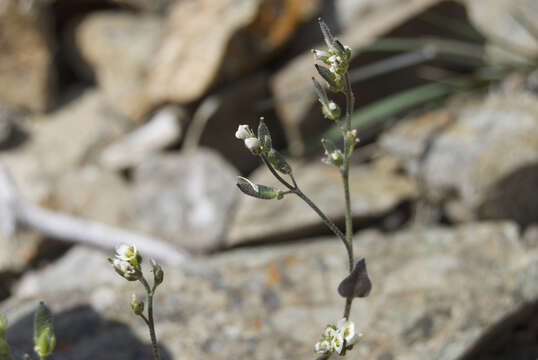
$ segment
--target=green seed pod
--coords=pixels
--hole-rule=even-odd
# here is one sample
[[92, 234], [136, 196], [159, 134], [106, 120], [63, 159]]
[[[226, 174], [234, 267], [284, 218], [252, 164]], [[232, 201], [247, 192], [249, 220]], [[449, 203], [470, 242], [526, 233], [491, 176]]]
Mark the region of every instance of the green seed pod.
[[271, 150], [267, 155], [267, 157], [271, 165], [278, 171], [284, 174], [289, 175], [292, 171], [291, 167], [287, 162], [283, 155], [280, 154], [280, 153], [273, 149], [271, 149]]
[[267, 186], [253, 183], [249, 180], [243, 177], [238, 177], [237, 185], [240, 190], [245, 194], [256, 198], [268, 200], [280, 197], [281, 195], [281, 191], [277, 189]]
[[55, 346], [55, 337], [53, 327], [53, 319], [52, 314], [44, 302], [41, 301], [35, 314], [34, 321], [34, 348], [37, 354], [42, 357], [50, 355], [53, 351]]
[[258, 128], [258, 138], [261, 150], [264, 154], [270, 151], [272, 147], [272, 141], [271, 137], [270, 132], [265, 122], [263, 116], [262, 118], [261, 116], [260, 121]]

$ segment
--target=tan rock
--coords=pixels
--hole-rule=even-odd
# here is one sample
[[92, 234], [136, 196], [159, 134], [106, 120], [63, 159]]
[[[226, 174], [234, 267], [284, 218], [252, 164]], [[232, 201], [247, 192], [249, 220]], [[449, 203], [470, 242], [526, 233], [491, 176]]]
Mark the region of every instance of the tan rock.
[[161, 34], [162, 20], [155, 15], [140, 15], [123, 12], [96, 12], [86, 17], [75, 29], [75, 35], [76, 43], [82, 56], [91, 66], [95, 71], [98, 84], [110, 105], [125, 116], [134, 120], [141, 120], [152, 108], [152, 104], [146, 92], [145, 83], [151, 60], [159, 44]]
[[303, 0], [287, 0], [283, 1], [267, 0], [223, 0], [219, 1], [207, 0], [198, 1], [178, 1], [172, 7], [166, 24], [164, 38], [153, 60], [149, 84], [149, 92], [154, 102], [159, 103], [170, 101], [184, 103], [198, 99], [214, 82], [219, 74], [228, 79], [235, 78], [254, 68], [289, 37], [300, 22], [307, 16], [312, 14], [319, 1]]
[[30, 11], [24, 8], [17, 0], [1, 0], [0, 6], [0, 102], [11, 106], [24, 108], [33, 111], [43, 111], [49, 106], [53, 98], [52, 82], [54, 77], [53, 56], [50, 43], [49, 30], [50, 25], [47, 13], [38, 7]]

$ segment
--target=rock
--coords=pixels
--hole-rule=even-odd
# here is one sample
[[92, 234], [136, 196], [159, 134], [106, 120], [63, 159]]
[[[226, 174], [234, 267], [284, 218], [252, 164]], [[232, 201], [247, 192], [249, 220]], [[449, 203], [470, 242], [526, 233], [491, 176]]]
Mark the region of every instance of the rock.
[[[518, 62], [532, 60], [538, 56], [538, 44], [533, 33], [535, 25], [535, 20], [538, 15], [538, 8], [535, 1], [531, 0], [506, 0], [478, 1], [466, 0], [464, 2], [468, 12], [470, 21], [482, 32], [489, 41], [486, 47], [487, 58], [494, 63]], [[491, 19], [495, 19], [494, 23]]]
[[143, 162], [135, 171], [134, 195], [137, 220], [141, 230], [160, 236], [177, 246], [199, 252], [211, 250], [221, 245], [224, 233], [228, 225], [230, 214], [236, 202], [238, 195], [234, 190], [237, 172], [221, 156], [210, 150], [198, 149], [194, 151], [180, 154], [170, 154], [156, 155]]
[[19, 273], [26, 269], [32, 259], [36, 258], [38, 251], [38, 247], [41, 242], [41, 237], [36, 232], [21, 229], [9, 236], [0, 235], [0, 247], [3, 249], [0, 252], [0, 275], [7, 273]]
[[133, 211], [133, 204], [131, 192], [124, 180], [117, 174], [91, 165], [82, 168], [73, 170], [61, 175], [55, 183], [48, 203], [49, 207], [55, 210], [113, 226], [125, 227], [129, 225]]
[[172, 102], [187, 103], [200, 98], [215, 81], [218, 73], [227, 80], [234, 79], [256, 68], [273, 51], [292, 35], [300, 21], [312, 13], [319, 1], [303, 0], [287, 0], [283, 1], [267, 0], [253, 0], [237, 2], [233, 0], [215, 2], [210, 0], [178, 1], [171, 7], [162, 42], [154, 57], [151, 68], [149, 84], [149, 93], [155, 103]]
[[[326, 228], [319, 216], [298, 197], [290, 195], [281, 200], [264, 201], [241, 194], [236, 214], [230, 226], [226, 244], [230, 246], [257, 241], [272, 241], [310, 236], [323, 232]], [[350, 168], [350, 185], [352, 213], [355, 221], [379, 218], [393, 210], [401, 203], [417, 196], [415, 184], [407, 177], [374, 170], [364, 166]], [[294, 168], [296, 180], [303, 192], [333, 221], [343, 222], [345, 206], [340, 173], [337, 168], [320, 163]], [[261, 168], [248, 177], [255, 183], [283, 188], [265, 168]]]
[[448, 216], [457, 221], [469, 220], [469, 216], [489, 219], [510, 218], [523, 225], [535, 222], [538, 209], [534, 190], [538, 181], [538, 98], [534, 93], [518, 91], [492, 93], [483, 98], [454, 103], [445, 110], [434, 112], [398, 125], [382, 137], [381, 146], [388, 151], [406, 160], [406, 168], [424, 181], [428, 197], [436, 202], [449, 201]]
[[84, 60], [88, 62], [95, 72], [99, 86], [103, 91], [108, 103], [126, 117], [136, 120], [140, 120], [151, 110], [153, 105], [148, 97], [145, 84], [150, 62], [154, 55], [159, 43], [162, 30], [162, 21], [157, 15], [140, 15], [124, 12], [112, 12], [108, 11], [92, 13], [82, 20], [80, 24], [75, 28], [75, 41]]
[[[312, 85], [311, 77], [316, 75], [314, 56], [308, 51], [292, 59], [275, 74], [271, 80], [271, 86], [274, 97], [284, 99], [277, 102], [276, 109], [283, 126], [291, 151], [296, 154], [302, 154], [304, 150], [304, 143], [312, 134], [319, 135], [322, 130], [328, 127], [327, 120], [317, 121], [310, 116], [313, 106], [317, 103], [316, 98]], [[354, 57], [358, 54], [357, 49], [372, 42], [376, 39], [427, 8], [440, 2], [440, 0], [420, 0], [400, 1], [395, 0], [391, 1], [361, 1], [362, 6], [357, 6], [357, 14], [348, 14], [349, 18], [360, 19], [356, 21], [349, 20], [349, 27], [344, 29], [343, 33], [338, 36], [342, 43], [352, 48]], [[348, 6], [348, 3], [360, 3], [351, 1], [340, 1], [338, 7]], [[321, 32], [319, 35], [320, 45], [313, 48], [322, 49], [326, 46], [321, 43], [322, 38]], [[320, 113], [316, 106], [316, 114]]]
[[124, 137], [106, 147], [100, 155], [99, 162], [103, 167], [114, 170], [119, 170], [138, 165], [146, 158], [179, 140], [182, 132], [182, 126], [186, 121], [187, 115], [183, 109], [175, 106], [166, 106], [161, 109], [146, 123]]
[[[355, 240], [358, 252], [366, 258], [373, 287], [370, 297], [354, 301], [351, 317], [364, 337], [348, 356], [372, 359], [457, 359], [494, 326], [503, 327], [502, 318], [536, 301], [538, 294], [538, 260], [536, 252], [527, 252], [521, 247], [516, 226], [510, 223], [478, 223], [452, 228], [410, 229], [391, 236], [370, 231], [359, 234]], [[331, 238], [310, 243], [236, 250], [176, 267], [165, 268], [165, 281], [155, 297], [155, 314], [159, 341], [168, 359], [313, 359], [312, 349], [325, 325], [339, 320], [344, 302], [336, 292], [337, 283], [347, 274], [343, 246]], [[19, 294], [1, 304], [0, 309], [9, 319], [8, 340], [18, 352], [31, 351], [31, 315], [39, 299], [44, 299], [56, 315], [55, 327], [57, 340], [65, 345], [56, 349], [55, 358], [66, 359], [77, 353], [77, 359], [123, 359], [108, 348], [136, 359], [135, 353], [144, 351], [148, 340], [147, 330], [141, 321], [131, 313], [128, 304], [132, 291], [143, 294], [139, 285], [125, 281], [114, 285], [109, 279], [80, 268], [80, 260], [71, 254], [69, 260], [36, 274], [35, 284], [42, 284], [55, 274], [54, 279], [76, 275], [79, 281], [66, 280], [50, 288], [40, 285], [26, 297]], [[87, 260], [100, 272], [104, 266], [98, 256]], [[115, 346], [103, 347], [102, 341], [112, 337]], [[88, 336], [98, 330], [99, 336]], [[506, 344], [514, 350], [518, 345]], [[139, 343], [131, 344], [133, 336]]]
[[[22, 298], [36, 296], [44, 292], [46, 293], [61, 292], [68, 289], [71, 291], [83, 291], [93, 286], [102, 286], [106, 285], [115, 286], [120, 286], [124, 280], [113, 271], [110, 271], [111, 267], [107, 260], [113, 254], [107, 254], [101, 251], [83, 246], [79, 245], [73, 247], [61, 258], [54, 263], [42, 269], [29, 271], [22, 278], [17, 285], [14, 294]], [[64, 276], [67, 274], [73, 274], [76, 270], [76, 276]], [[84, 267], [79, 265], [84, 263]]]
[[90, 159], [96, 147], [100, 147], [110, 142], [125, 132], [127, 128], [125, 120], [112, 112], [104, 102], [103, 97], [96, 91], [88, 90], [75, 100], [61, 109], [48, 115], [36, 116], [30, 119], [28, 129], [28, 139], [18, 147], [11, 151], [0, 153], [0, 162], [4, 164], [9, 172], [15, 185], [20, 193], [25, 199], [35, 203], [44, 202], [49, 194], [55, 181], [70, 168], [81, 164]]
[[31, 11], [26, 11], [20, 2], [12, 0], [0, 0], [0, 51], [1, 55], [0, 60], [0, 102], [10, 106], [23, 108], [33, 111], [43, 111], [50, 105], [53, 99], [52, 83], [54, 78], [53, 57], [51, 48], [50, 27], [48, 14], [39, 7]]

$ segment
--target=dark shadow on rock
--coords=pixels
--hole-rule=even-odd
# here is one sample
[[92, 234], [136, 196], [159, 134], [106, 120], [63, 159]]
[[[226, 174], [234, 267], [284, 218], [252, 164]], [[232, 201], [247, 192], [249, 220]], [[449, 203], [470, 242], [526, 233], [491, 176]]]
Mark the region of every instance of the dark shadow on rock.
[[[143, 343], [139, 341], [126, 324], [116, 321], [104, 319], [91, 306], [80, 306], [55, 315], [54, 324], [57, 343], [55, 353], [47, 359], [54, 360], [142, 360], [152, 359], [152, 349], [148, 339], [148, 343]], [[25, 353], [33, 354], [33, 312], [10, 325], [6, 333], [7, 339], [16, 358], [21, 358]], [[160, 346], [161, 359], [166, 360], [172, 360], [171, 356], [167, 350]]]
[[536, 360], [538, 357], [538, 300], [536, 302], [526, 305], [514, 313], [507, 316], [491, 327], [459, 360]]
[[485, 200], [478, 210], [479, 219], [512, 219], [522, 226], [525, 227], [533, 223], [538, 222], [538, 192], [535, 190], [538, 183], [538, 164], [533, 164], [519, 169], [498, 181], [488, 192]]

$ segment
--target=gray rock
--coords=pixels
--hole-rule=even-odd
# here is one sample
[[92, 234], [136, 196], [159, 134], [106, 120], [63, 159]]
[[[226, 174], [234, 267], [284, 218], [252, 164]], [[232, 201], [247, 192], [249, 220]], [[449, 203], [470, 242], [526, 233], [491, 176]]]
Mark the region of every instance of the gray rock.
[[535, 58], [538, 54], [538, 45], [534, 34], [535, 20], [538, 15], [538, 6], [534, 0], [505, 0], [479, 1], [465, 0], [464, 3], [467, 8], [470, 20], [485, 36], [489, 41], [486, 45], [486, 51], [487, 57], [491, 62], [500, 63], [520, 62]]
[[[507, 315], [536, 300], [538, 295], [538, 260], [536, 252], [526, 252], [520, 244], [516, 226], [509, 223], [481, 223], [449, 228], [414, 229], [388, 236], [369, 231], [359, 234], [355, 241], [357, 252], [366, 258], [373, 287], [370, 297], [354, 302], [351, 317], [364, 337], [348, 356], [374, 359], [455, 360], [493, 326]], [[157, 335], [169, 359], [313, 359], [313, 344], [317, 341], [324, 326], [339, 319], [345, 301], [337, 295], [336, 286], [346, 273], [345, 255], [342, 245], [332, 239], [275, 247], [262, 247], [238, 250], [165, 270], [165, 282], [156, 295]], [[45, 300], [56, 314], [57, 339], [67, 345], [55, 351], [55, 358], [63, 359], [74, 353], [80, 358], [122, 359], [108, 349], [132, 355], [144, 350], [147, 343], [147, 330], [139, 319], [133, 316], [128, 306], [132, 291], [141, 294], [141, 286], [123, 281], [116, 286], [109, 279], [78, 268], [85, 255], [78, 259], [71, 253], [71, 259], [58, 266], [56, 274], [51, 268], [35, 283], [40, 283], [53, 273], [57, 282], [63, 277], [77, 277], [78, 283], [68, 280], [63, 281], [63, 288], [40, 286], [39, 295], [16, 296], [0, 305], [0, 312], [7, 314], [11, 327], [7, 332], [8, 339], [20, 351], [30, 349], [31, 321], [27, 321], [40, 298]], [[99, 329], [99, 336], [89, 336], [95, 327]], [[101, 267], [99, 263], [88, 257], [89, 263]], [[113, 336], [115, 346], [105, 342]], [[139, 342], [133, 345], [130, 340], [134, 335]], [[86, 284], [87, 288], [80, 291], [80, 284]]]
[[[281, 200], [261, 200], [241, 194], [236, 214], [231, 224], [226, 243], [231, 246], [248, 242], [281, 240], [292, 237], [298, 238], [319, 233], [320, 229], [324, 229], [324, 225], [318, 215], [299, 198], [293, 195], [286, 196]], [[401, 203], [417, 196], [415, 184], [407, 177], [375, 170], [364, 166], [350, 168], [350, 177], [351, 207], [354, 219], [358, 221], [382, 216], [388, 213]], [[297, 182], [304, 193], [333, 221], [343, 222], [345, 206], [340, 173], [337, 168], [320, 163], [293, 168]], [[266, 168], [262, 167], [248, 178], [256, 183], [283, 188]]]
[[166, 106], [161, 109], [146, 123], [124, 137], [106, 147], [99, 156], [99, 162], [103, 167], [114, 170], [119, 170], [135, 166], [139, 164], [146, 158], [179, 140], [182, 133], [182, 126], [186, 121], [187, 116], [184, 110], [176, 106]]
[[[22, 298], [36, 296], [43, 293], [50, 293], [67, 291], [84, 291], [89, 288], [95, 286], [121, 286], [123, 279], [117, 275], [114, 271], [110, 271], [111, 267], [106, 258], [110, 257], [114, 254], [107, 254], [101, 251], [79, 245], [72, 248], [61, 258], [54, 263], [42, 269], [29, 271], [22, 278], [17, 285], [14, 294]], [[76, 270], [76, 276], [65, 276], [65, 274], [73, 274]], [[84, 263], [84, 267], [79, 265]]]
[[156, 155], [147, 159], [135, 171], [134, 197], [138, 224], [141, 230], [158, 235], [180, 247], [196, 251], [207, 251], [221, 245], [224, 233], [228, 225], [231, 211], [235, 205], [238, 195], [234, 190], [237, 171], [215, 152], [205, 149], [196, 149], [195, 151], [179, 154], [170, 154]]
[[132, 217], [134, 204], [131, 191], [127, 184], [118, 174], [90, 165], [79, 169], [70, 170], [60, 176], [54, 185], [48, 204], [51, 209], [113, 226], [128, 227]]
[[456, 220], [468, 220], [469, 215], [484, 218], [511, 218], [524, 225], [536, 221], [537, 206], [538, 202], [534, 195], [538, 177], [538, 97], [531, 93], [519, 90], [506, 93], [500, 92], [493, 93], [483, 98], [454, 103], [445, 110], [427, 114], [397, 126], [382, 137], [381, 142], [382, 147], [405, 160], [407, 169], [423, 180], [429, 197], [435, 201], [449, 199], [453, 203], [448, 206], [449, 216]]
[[20, 146], [10, 151], [0, 153], [0, 160], [6, 167], [21, 196], [32, 202], [37, 203], [46, 201], [54, 183], [58, 177], [74, 166], [80, 165], [92, 158], [92, 153], [98, 148], [112, 141], [126, 132], [128, 128], [124, 119], [116, 114], [105, 104], [102, 96], [97, 91], [89, 90], [58, 111], [45, 115], [31, 117], [28, 128], [28, 139]]
[[[285, 132], [291, 151], [296, 154], [303, 154], [305, 142], [309, 137], [319, 134], [328, 127], [327, 119], [321, 120], [321, 116], [317, 119], [310, 116], [312, 108], [318, 105], [312, 86], [311, 76], [318, 76], [314, 67], [315, 61], [312, 52], [308, 51], [292, 59], [277, 72], [271, 80], [271, 86], [274, 97], [283, 99], [277, 102], [276, 109]], [[337, 3], [339, 9], [351, 6], [357, 13], [348, 12], [349, 18], [358, 19], [348, 26], [338, 37], [342, 43], [351, 47], [353, 51], [351, 56], [355, 57], [359, 48], [372, 42], [381, 36], [427, 8], [440, 2], [440, 0], [384, 1], [359, 1], [365, 6], [354, 6], [347, 3], [360, 3], [352, 0]], [[324, 49], [326, 45], [322, 41], [322, 37], [319, 33], [320, 45], [313, 48]], [[316, 114], [321, 112], [316, 109]]]
[[39, 7], [30, 11], [22, 6], [21, 2], [9, 0], [1, 0], [0, 5], [0, 51], [1, 55], [0, 60], [0, 102], [15, 107], [19, 107], [33, 111], [43, 111], [49, 106], [53, 98], [52, 81], [54, 77], [53, 56], [51, 46], [49, 15]]
[[146, 90], [145, 82], [151, 60], [158, 46], [162, 30], [162, 20], [154, 15], [139, 15], [128, 13], [107, 11], [94, 13], [84, 18], [75, 29], [75, 41], [83, 58], [88, 62], [95, 71], [98, 83], [110, 106], [129, 118], [140, 121], [153, 107]]

